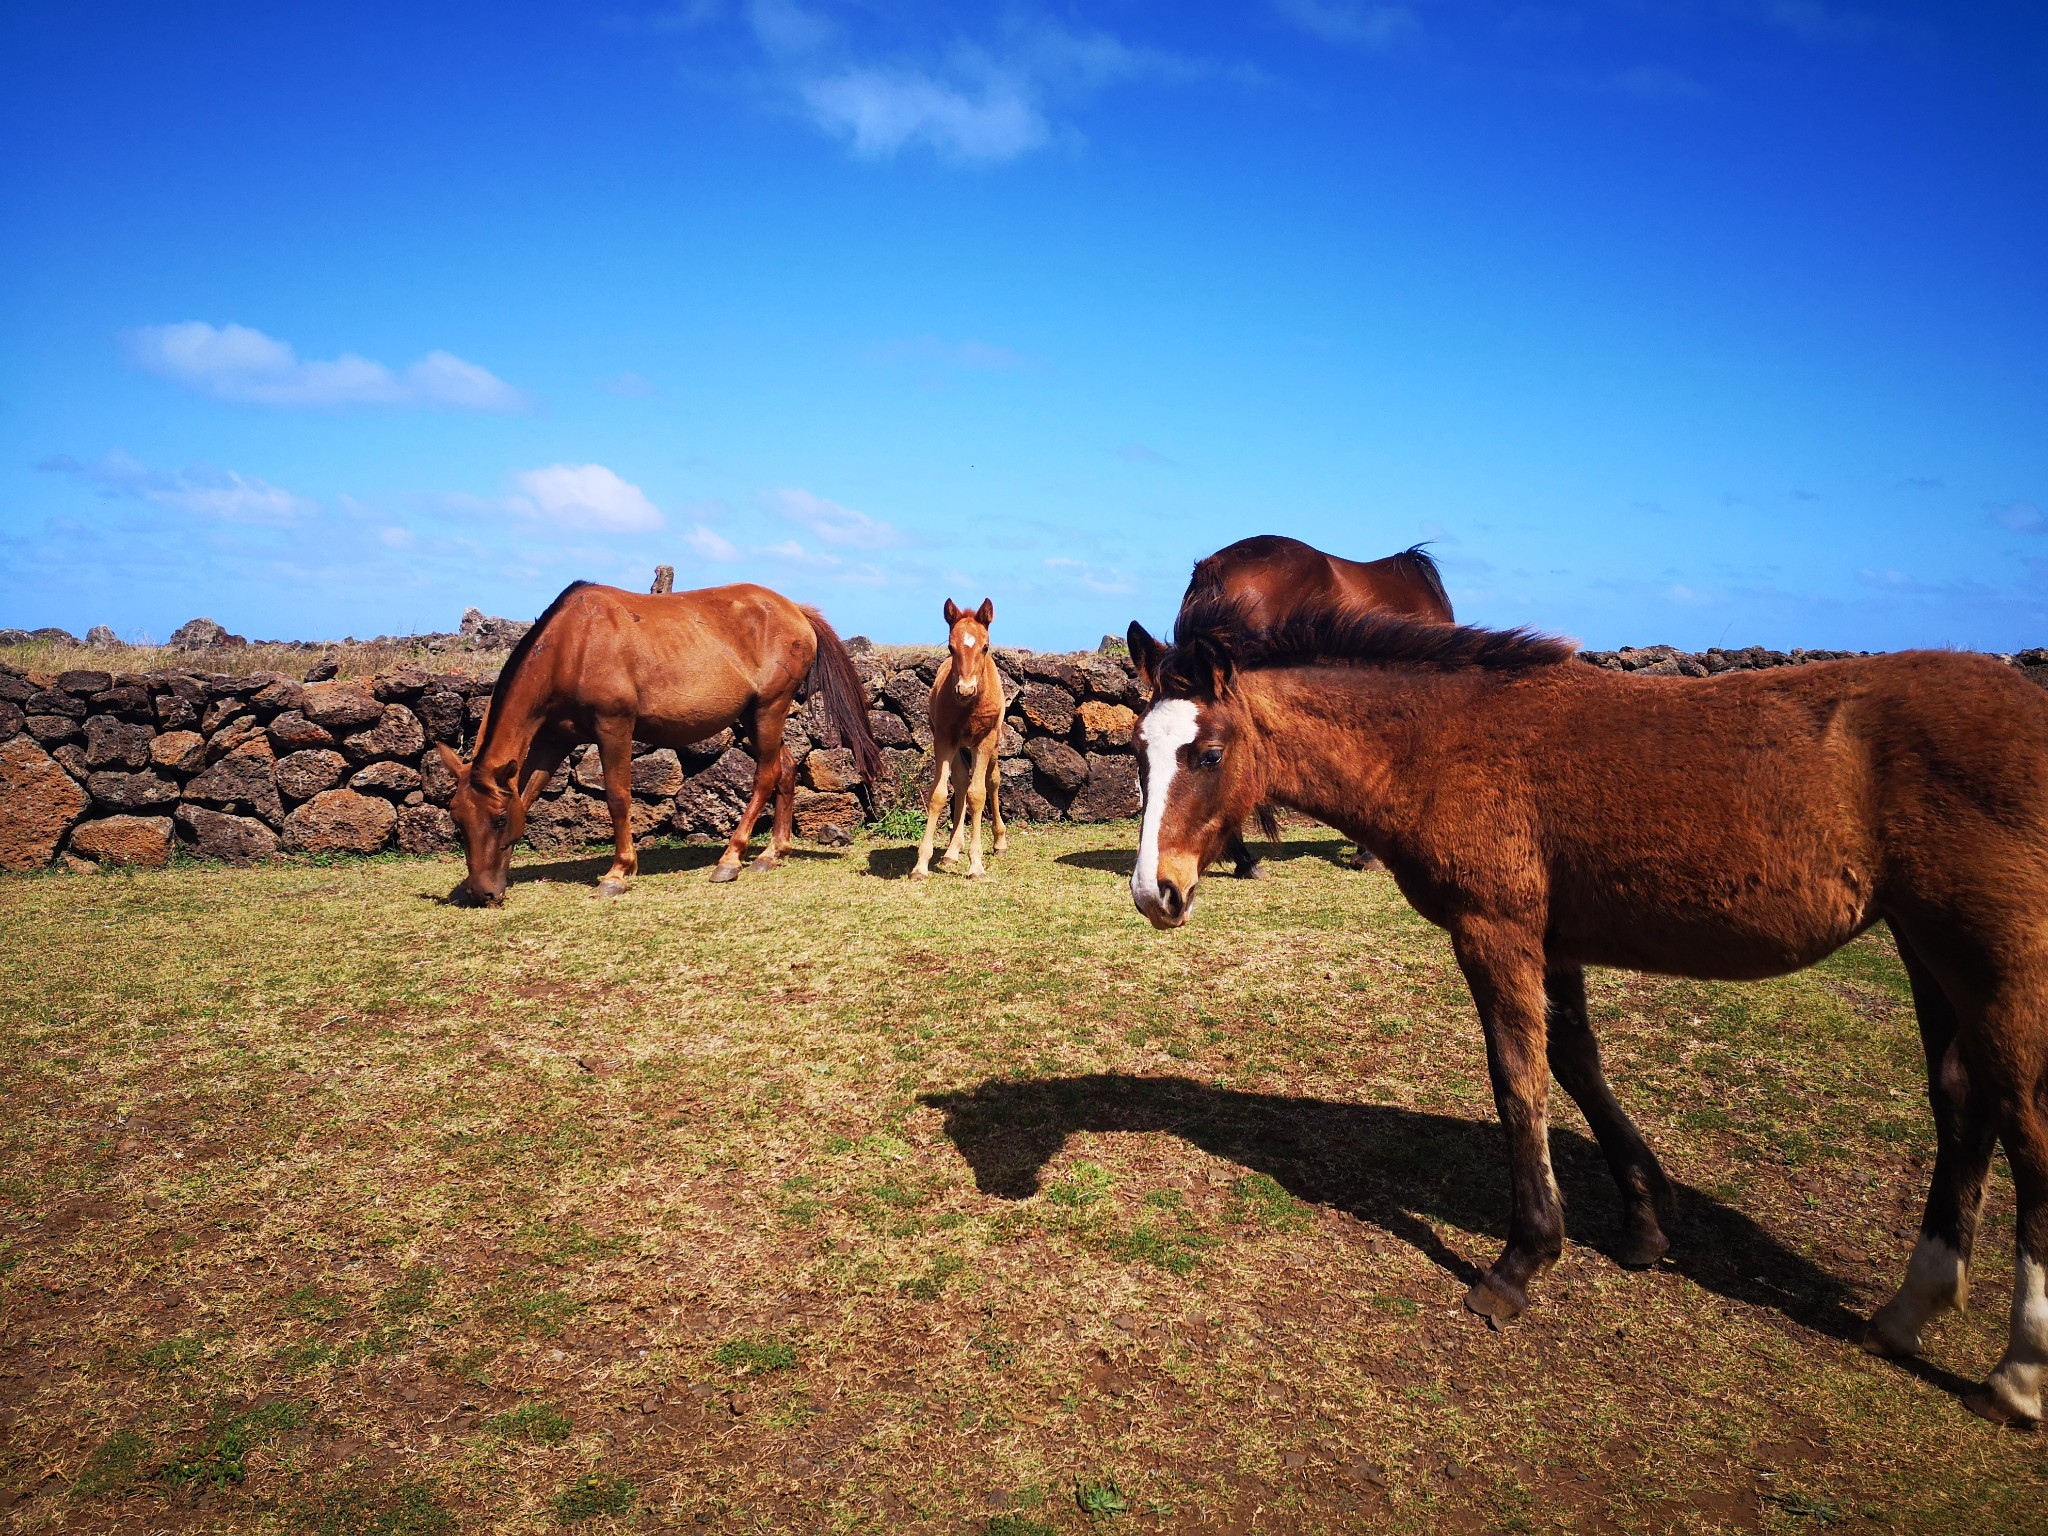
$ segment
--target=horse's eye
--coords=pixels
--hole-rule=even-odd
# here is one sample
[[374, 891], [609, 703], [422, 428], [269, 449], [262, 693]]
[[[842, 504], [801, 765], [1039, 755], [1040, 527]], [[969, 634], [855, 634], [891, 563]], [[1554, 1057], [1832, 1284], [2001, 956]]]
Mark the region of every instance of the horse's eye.
[[1201, 753], [1197, 760], [1197, 766], [1204, 768], [1213, 768], [1219, 765], [1223, 756], [1222, 748], [1212, 746]]
[[493, 830], [503, 831], [508, 823], [508, 813], [501, 813], [493, 818], [492, 824]]

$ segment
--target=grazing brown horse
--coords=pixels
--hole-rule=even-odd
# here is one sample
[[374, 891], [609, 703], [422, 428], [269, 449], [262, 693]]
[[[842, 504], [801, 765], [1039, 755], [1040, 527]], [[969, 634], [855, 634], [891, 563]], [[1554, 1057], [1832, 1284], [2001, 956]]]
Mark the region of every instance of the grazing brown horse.
[[[1297, 539], [1263, 534], [1241, 540], [1197, 562], [1181, 608], [1199, 603], [1231, 602], [1240, 606], [1240, 623], [1249, 628], [1270, 629], [1308, 613], [1379, 610], [1444, 624], [1454, 622], [1452, 607], [1433, 558], [1419, 545], [1372, 562], [1357, 562], [1327, 554]], [[1239, 832], [1233, 832], [1223, 851], [1238, 878], [1259, 878], [1263, 869]], [[1255, 813], [1268, 840], [1277, 840], [1279, 830], [1271, 807], [1260, 805]], [[1361, 848], [1352, 867], [1371, 868], [1373, 858]]]
[[1614, 674], [1576, 661], [1567, 642], [1365, 614], [1247, 633], [1227, 605], [1188, 611], [1168, 651], [1133, 624], [1129, 650], [1158, 693], [1137, 731], [1144, 818], [1132, 890], [1137, 908], [1161, 929], [1186, 922], [1202, 870], [1250, 808], [1266, 800], [1304, 810], [1376, 852], [1419, 914], [1448, 930], [1480, 1016], [1513, 1171], [1506, 1250], [1466, 1301], [1499, 1322], [1522, 1312], [1530, 1282], [1561, 1253], [1562, 1223], [1547, 1150], [1546, 1091], [1553, 1073], [1586, 1115], [1619, 1184], [1626, 1212], [1622, 1262], [1648, 1265], [1666, 1251], [1672, 1194], [1658, 1163], [1608, 1087], [1587, 1015], [1582, 970], [1588, 964], [1728, 981], [1781, 975], [1815, 963], [1881, 919], [1890, 925], [1910, 981], [1923, 1037], [1938, 1150], [1919, 1241], [1899, 1291], [1866, 1325], [1865, 1348], [1913, 1355], [1932, 1317], [1962, 1304], [1993, 1143], [2004, 1142], [2018, 1201], [2016, 1281], [2008, 1349], [1970, 1405], [1994, 1420], [2039, 1420], [2048, 1356], [2048, 695], [1993, 659], [1946, 652], [1907, 653], [1694, 680]]
[[993, 601], [986, 598], [976, 611], [962, 610], [949, 598], [943, 608], [949, 631], [949, 655], [932, 684], [929, 708], [935, 770], [925, 829], [911, 880], [928, 879], [937, 823], [950, 795], [953, 813], [951, 839], [941, 862], [950, 866], [960, 858], [965, 824], [971, 816], [972, 832], [968, 878], [984, 878], [981, 831], [984, 801], [994, 817], [995, 853], [1007, 851], [1007, 836], [1000, 809], [998, 756], [1005, 704], [1002, 680], [989, 648], [989, 629], [994, 613]]
[[822, 615], [761, 586], [741, 584], [681, 593], [640, 594], [578, 581], [564, 590], [515, 646], [500, 675], [471, 760], [466, 764], [444, 744], [439, 752], [458, 783], [449, 809], [464, 834], [468, 871], [463, 889], [473, 901], [496, 906], [504, 897], [510, 851], [523, 833], [527, 812], [567, 754], [579, 743], [597, 742], [617, 847], [597, 895], [619, 896], [638, 869], [630, 818], [633, 743], [680, 748], [734, 725], [751, 738], [758, 765], [753, 792], [711, 880], [737, 879], [754, 825], [770, 794], [779, 791], [771, 847], [754, 864], [756, 871], [772, 870], [791, 840], [794, 771], [783, 751], [784, 724], [800, 689], [821, 692], [829, 725], [851, 746], [865, 778], [876, 779], [883, 760], [867, 724], [863, 687], [840, 640]]

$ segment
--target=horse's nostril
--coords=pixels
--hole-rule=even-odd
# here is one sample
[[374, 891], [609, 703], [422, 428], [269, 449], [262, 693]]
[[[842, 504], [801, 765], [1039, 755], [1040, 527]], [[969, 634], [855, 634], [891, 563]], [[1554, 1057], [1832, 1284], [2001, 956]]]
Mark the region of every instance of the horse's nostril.
[[1159, 881], [1159, 890], [1162, 904], [1170, 917], [1178, 918], [1181, 913], [1183, 905], [1182, 894], [1178, 885], [1170, 881]]

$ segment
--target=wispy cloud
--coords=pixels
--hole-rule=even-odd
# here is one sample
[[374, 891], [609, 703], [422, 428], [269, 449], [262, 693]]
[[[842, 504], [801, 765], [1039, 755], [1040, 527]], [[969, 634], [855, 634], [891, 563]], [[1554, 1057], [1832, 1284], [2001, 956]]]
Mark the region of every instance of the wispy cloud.
[[742, 558], [742, 551], [729, 540], [699, 522], [683, 540], [700, 558], [719, 563], [732, 563]]
[[1069, 573], [1090, 591], [1102, 594], [1128, 594], [1136, 591], [1136, 585], [1122, 571], [1114, 570], [1099, 571], [1079, 560], [1069, 557], [1047, 557], [1043, 563], [1050, 569]]
[[1985, 503], [1985, 509], [1993, 523], [2012, 532], [2024, 534], [2040, 534], [2048, 531], [2048, 517], [2032, 504], [2019, 501], [2004, 503]]
[[1388, 49], [1422, 33], [1421, 23], [1406, 6], [1344, 3], [1340, 0], [1274, 0], [1274, 9], [1293, 26], [1328, 43], [1372, 49]]
[[985, 37], [958, 34], [942, 41], [902, 35], [888, 51], [859, 44], [830, 15], [783, 0], [754, 0], [745, 10], [753, 40], [769, 63], [773, 90], [822, 131], [841, 141], [859, 158], [882, 160], [916, 147], [953, 163], [988, 164], [1010, 161], [1072, 133], [1057, 118], [1060, 107], [1120, 82], [1143, 78], [1168, 80], [1193, 78], [1213, 71], [1198, 62], [1128, 43], [1105, 31], [1075, 31], [1029, 11], [1012, 11]]
[[524, 494], [510, 498], [506, 505], [516, 513], [543, 520], [557, 528], [613, 533], [632, 533], [656, 530], [665, 526], [665, 519], [644, 492], [605, 466], [557, 464], [516, 473], [514, 477]]
[[377, 361], [348, 352], [331, 361], [300, 360], [291, 345], [252, 328], [232, 323], [218, 328], [202, 320], [135, 328], [118, 337], [129, 365], [222, 400], [282, 406], [328, 407], [364, 404], [403, 407], [439, 407], [515, 413], [532, 408], [529, 397], [482, 367], [440, 350], [432, 351], [399, 374]]
[[888, 523], [797, 488], [780, 488], [763, 493], [763, 502], [780, 515], [805, 528], [823, 543], [863, 550], [877, 550], [900, 543], [901, 532]]
[[657, 386], [638, 374], [628, 371], [613, 377], [598, 379], [597, 386], [602, 392], [623, 398], [650, 399], [661, 398], [664, 392]]
[[88, 465], [63, 454], [37, 464], [40, 471], [65, 474], [101, 488], [107, 496], [131, 498], [206, 519], [254, 526], [295, 527], [311, 521], [318, 509], [310, 500], [263, 481], [200, 462], [175, 473], [157, 471], [117, 447]]
[[1142, 443], [1132, 442], [1113, 450], [1115, 457], [1127, 463], [1169, 466], [1175, 462], [1158, 451]]

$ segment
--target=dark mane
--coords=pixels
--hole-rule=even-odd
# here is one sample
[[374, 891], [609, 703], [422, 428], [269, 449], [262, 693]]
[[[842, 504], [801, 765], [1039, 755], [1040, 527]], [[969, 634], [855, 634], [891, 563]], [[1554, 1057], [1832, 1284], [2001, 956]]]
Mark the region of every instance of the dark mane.
[[1500, 630], [1427, 622], [1378, 610], [1304, 613], [1271, 630], [1252, 629], [1244, 623], [1242, 604], [1205, 595], [1187, 603], [1176, 622], [1173, 644], [1159, 665], [1161, 691], [1202, 691], [1220, 670], [1252, 671], [1298, 666], [1387, 664], [1513, 672], [1562, 663], [1576, 654], [1574, 642], [1522, 629]]
[[1390, 558], [1396, 569], [1403, 575], [1425, 587], [1441, 605], [1447, 617], [1453, 613], [1452, 605], [1442, 582], [1437, 562], [1427, 551], [1426, 542], [1412, 546]]
[[471, 762], [481, 761], [495, 734], [501, 715], [498, 703], [508, 696], [510, 687], [542, 631], [573, 594], [593, 584], [579, 579], [565, 587], [516, 643], [493, 686], [491, 706], [488, 710], [481, 734], [471, 755]]

